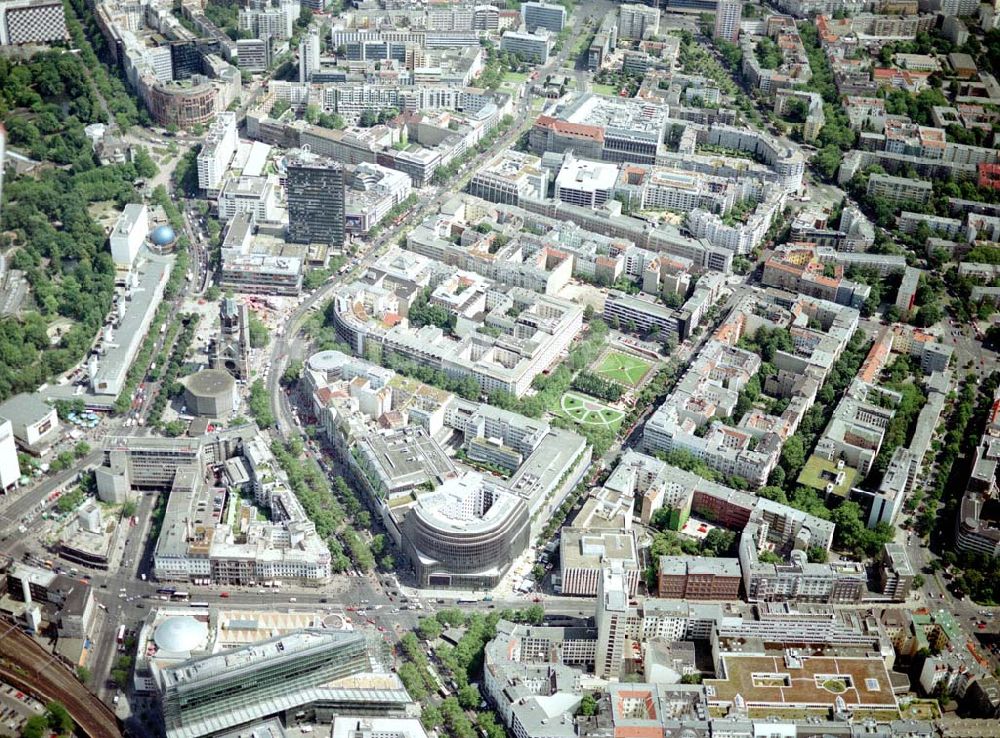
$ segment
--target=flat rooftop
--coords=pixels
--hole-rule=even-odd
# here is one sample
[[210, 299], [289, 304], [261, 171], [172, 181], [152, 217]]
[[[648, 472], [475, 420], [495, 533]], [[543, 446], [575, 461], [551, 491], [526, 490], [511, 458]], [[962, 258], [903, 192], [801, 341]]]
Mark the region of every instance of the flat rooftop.
[[105, 394], [117, 394], [140, 342], [144, 337], [148, 323], [157, 307], [172, 266], [173, 257], [160, 257], [146, 252], [147, 259], [139, 271], [138, 281], [127, 302], [125, 312], [113, 334], [118, 338], [114, 341], [103, 341], [102, 346], [104, 353], [98, 360], [97, 370], [91, 382], [92, 387], [100, 388], [105, 385], [114, 391]]
[[848, 708], [898, 710], [892, 684], [882, 657], [830, 657], [786, 656], [721, 654], [726, 679], [707, 679], [703, 682], [709, 689], [709, 704], [731, 704], [739, 694], [749, 707], [798, 707], [833, 708], [839, 696]]
[[667, 116], [667, 107], [646, 101], [602, 96], [587, 92], [574, 106], [565, 117], [568, 122], [584, 125], [588, 125], [657, 137], [664, 127]]
[[599, 568], [603, 562], [618, 561], [624, 562], [630, 568], [636, 568], [638, 561], [634, 537], [630, 532], [582, 528], [563, 528], [561, 536], [561, 565], [563, 569], [580, 568]]

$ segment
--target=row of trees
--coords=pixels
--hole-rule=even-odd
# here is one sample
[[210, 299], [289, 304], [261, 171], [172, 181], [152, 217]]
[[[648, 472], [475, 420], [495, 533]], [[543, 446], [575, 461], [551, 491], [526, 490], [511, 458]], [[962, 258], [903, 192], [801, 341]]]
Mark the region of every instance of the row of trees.
[[101, 62], [98, 55], [108, 60], [107, 43], [96, 21], [96, 17], [87, 4], [87, 0], [66, 0], [72, 11], [65, 14], [66, 24], [74, 47], [96, 89], [101, 104], [114, 119], [117, 124], [123, 131], [136, 124], [145, 126], [150, 124], [151, 120], [145, 108], [137, 105], [135, 99], [127, 87], [120, 71], [116, 73], [110, 70], [116, 69]]
[[616, 402], [621, 398], [622, 392], [621, 386], [588, 371], [581, 371], [573, 380], [571, 385], [573, 389], [610, 402]]
[[193, 340], [198, 321], [198, 314], [188, 314], [181, 319], [183, 327], [178, 337], [165, 370], [159, 393], [153, 401], [148, 414], [148, 425], [158, 424], [170, 396], [179, 394], [182, 387], [176, 380], [179, 375], [187, 353]]
[[480, 140], [474, 148], [468, 149], [460, 156], [455, 158], [448, 164], [437, 169], [432, 178], [433, 184], [447, 184], [457, 175], [464, 165], [470, 162], [478, 155], [492, 150], [497, 141], [514, 123], [513, 116], [505, 115], [494, 129]]
[[851, 129], [849, 121], [840, 103], [840, 98], [829, 62], [824, 51], [819, 42], [818, 32], [814, 25], [806, 23], [799, 26], [800, 37], [806, 51], [812, 73], [809, 88], [819, 93], [824, 101], [824, 117], [825, 121], [817, 142], [819, 150], [811, 161], [814, 167], [826, 179], [834, 179], [844, 152], [853, 148], [857, 134]]
[[290, 487], [303, 507], [307, 516], [314, 524], [317, 532], [326, 542], [331, 552], [331, 570], [337, 572], [345, 571], [351, 564], [337, 535], [346, 520], [344, 510], [335, 498], [326, 477], [315, 462], [299, 460], [302, 448], [300, 442], [294, 441], [286, 445], [274, 440], [271, 447], [272, 452], [281, 467], [287, 475]]

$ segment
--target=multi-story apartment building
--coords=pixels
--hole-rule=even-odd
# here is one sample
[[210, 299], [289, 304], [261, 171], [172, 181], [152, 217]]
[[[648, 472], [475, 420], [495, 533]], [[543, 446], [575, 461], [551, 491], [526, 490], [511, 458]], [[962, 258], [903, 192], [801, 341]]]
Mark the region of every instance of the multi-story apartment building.
[[451, 338], [435, 326], [412, 327], [390, 315], [399, 316], [408, 303], [403, 287], [375, 275], [372, 284], [357, 282], [341, 290], [334, 298], [333, 320], [338, 336], [361, 356], [372, 345], [381, 346], [383, 355], [390, 353], [400, 358], [440, 370], [457, 379], [473, 376], [485, 392], [501, 390], [520, 397], [529, 389], [533, 378], [551, 365], [581, 329], [583, 311], [579, 306], [559, 298], [534, 293], [522, 288], [509, 289], [504, 292], [491, 289], [486, 297], [485, 314], [479, 313], [478, 322], [495, 327], [500, 335], [492, 336], [479, 331]]
[[864, 565], [857, 562], [841, 562], [834, 564], [808, 563], [806, 551], [801, 548], [793, 549], [790, 554], [790, 563], [761, 563], [758, 554], [765, 542], [762, 538], [763, 532], [757, 523], [749, 523], [741, 534], [739, 546], [739, 561], [747, 600], [751, 602], [766, 601], [799, 601], [835, 604], [858, 603], [867, 593], [867, 573]]
[[609, 290], [605, 302], [603, 314], [606, 321], [627, 331], [647, 333], [654, 330], [664, 336], [672, 334], [680, 335], [681, 329], [677, 312], [648, 295], [632, 295], [616, 290]]
[[[782, 58], [780, 64], [773, 68], [767, 68], [760, 61], [756, 52], [761, 41], [761, 37], [745, 36], [740, 44], [743, 52], [742, 72], [751, 85], [766, 96], [785, 88], [807, 85], [813, 76], [807, 56], [793, 19], [787, 16], [771, 16], [766, 23], [767, 36], [776, 44]], [[721, 11], [716, 23], [723, 16]]]
[[734, 601], [738, 599], [741, 583], [740, 563], [738, 559], [722, 558], [709, 558], [682, 556], [660, 556], [658, 563], [658, 597], [669, 599]]
[[21, 474], [12, 422], [8, 418], [0, 417], [0, 490], [6, 491], [10, 489], [19, 481]]
[[732, 43], [738, 42], [743, 3], [738, 0], [717, 0], [715, 11], [715, 17], [713, 37]]
[[871, 197], [881, 198], [895, 204], [911, 202], [925, 205], [933, 193], [932, 182], [926, 181], [875, 173], [870, 175], [866, 189], [866, 193]]
[[826, 266], [818, 259], [815, 248], [800, 244], [792, 246], [780, 247], [765, 261], [761, 284], [775, 287], [859, 309], [863, 306], [870, 293], [870, 287], [845, 278], [843, 266], [834, 267], [832, 275], [828, 273]]
[[236, 114], [228, 111], [219, 114], [209, 131], [197, 158], [198, 182], [200, 188], [214, 195], [222, 185], [223, 177], [236, 151], [238, 140], [236, 121]]

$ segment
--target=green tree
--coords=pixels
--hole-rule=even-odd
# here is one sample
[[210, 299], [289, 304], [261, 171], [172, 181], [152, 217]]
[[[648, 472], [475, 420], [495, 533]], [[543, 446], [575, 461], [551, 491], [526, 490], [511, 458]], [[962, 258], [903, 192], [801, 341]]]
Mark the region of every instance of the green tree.
[[49, 729], [46, 717], [42, 715], [34, 715], [27, 720], [21, 731], [21, 738], [45, 738], [49, 733]]
[[187, 426], [182, 420], [173, 420], [164, 424], [162, 427], [164, 434], [169, 437], [178, 437], [186, 431]]
[[828, 553], [826, 549], [821, 546], [812, 546], [807, 549], [807, 558], [810, 563], [826, 563], [828, 559]]
[[88, 443], [84, 441], [80, 441], [75, 445], [73, 453], [77, 459], [81, 459], [87, 456], [91, 452], [91, 447]]
[[598, 705], [597, 701], [593, 695], [587, 692], [582, 698], [576, 714], [579, 716], [585, 716], [587, 717], [596, 715], [598, 710]]
[[480, 693], [476, 686], [471, 684], [467, 684], [459, 689], [457, 694], [459, 703], [465, 710], [472, 710], [478, 708], [481, 701]]
[[443, 630], [441, 624], [436, 618], [429, 617], [419, 619], [417, 629], [421, 638], [428, 641], [433, 640], [439, 637]]
[[45, 710], [46, 721], [49, 728], [54, 732], [60, 735], [67, 735], [71, 734], [74, 728], [74, 723], [65, 706], [55, 700], [47, 704]]
[[269, 331], [266, 325], [253, 313], [251, 313], [248, 326], [251, 347], [260, 348], [266, 346], [269, 339]]
[[300, 378], [303, 367], [303, 362], [300, 360], [293, 360], [288, 365], [282, 375], [282, 381], [286, 384], [294, 384]]
[[440, 727], [445, 723], [440, 709], [436, 706], [431, 704], [422, 707], [421, 718], [421, 722], [425, 729], [430, 730], [436, 729]]
[[706, 536], [702, 543], [702, 556], [719, 557], [729, 554], [734, 548], [736, 544], [736, 532], [725, 530], [721, 528], [713, 528]]
[[796, 433], [789, 437], [782, 449], [781, 458], [781, 462], [788, 476], [795, 477], [804, 464], [805, 460], [805, 449], [802, 437]]

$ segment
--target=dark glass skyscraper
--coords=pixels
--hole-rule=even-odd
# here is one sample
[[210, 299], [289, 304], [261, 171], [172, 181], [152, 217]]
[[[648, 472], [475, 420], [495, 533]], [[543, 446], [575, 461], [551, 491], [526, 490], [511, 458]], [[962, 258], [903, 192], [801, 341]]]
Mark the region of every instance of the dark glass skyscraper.
[[287, 167], [287, 202], [289, 217], [288, 241], [299, 243], [322, 243], [338, 247], [343, 247], [345, 230], [345, 177], [342, 165], [330, 159], [303, 151], [292, 156]]

